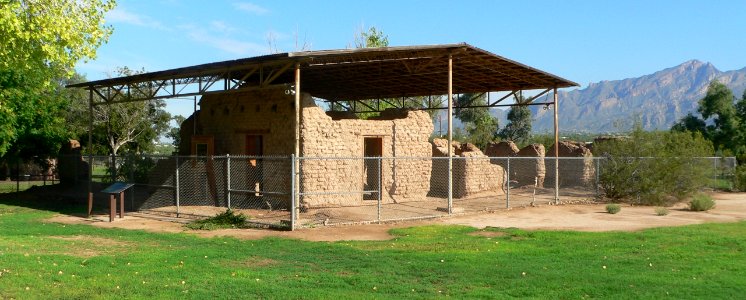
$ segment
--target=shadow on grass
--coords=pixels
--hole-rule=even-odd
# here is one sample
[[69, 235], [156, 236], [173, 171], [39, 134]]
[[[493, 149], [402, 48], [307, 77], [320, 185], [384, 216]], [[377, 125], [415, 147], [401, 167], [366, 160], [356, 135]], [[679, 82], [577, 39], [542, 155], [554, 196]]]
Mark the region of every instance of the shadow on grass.
[[[88, 182], [79, 182], [78, 184], [72, 185], [66, 185], [58, 184], [39, 186], [33, 186], [23, 191], [18, 192], [0, 193], [0, 204], [4, 204], [17, 206], [75, 216], [87, 216]], [[108, 211], [108, 200], [107, 195], [94, 192], [93, 213]], [[102, 184], [93, 182], [92, 191], [98, 191], [104, 188]]]

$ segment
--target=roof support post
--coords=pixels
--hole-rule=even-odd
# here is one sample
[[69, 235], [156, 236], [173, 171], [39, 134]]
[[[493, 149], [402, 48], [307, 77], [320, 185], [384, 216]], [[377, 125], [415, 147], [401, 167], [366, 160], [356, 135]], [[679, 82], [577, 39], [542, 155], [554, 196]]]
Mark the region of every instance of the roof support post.
[[[92, 211], [92, 206], [93, 198], [92, 185], [93, 163], [92, 141], [93, 121], [93, 90], [91, 87], [89, 90], [89, 108], [88, 131], [88, 143], [87, 147], [88, 155], [88, 185], [87, 183], [88, 191], [88, 207], [87, 214], [90, 218]], [[78, 169], [78, 166], [76, 162], [75, 168]], [[77, 182], [78, 178], [75, 178], [75, 182]], [[78, 174], [77, 170], [74, 174]]]
[[452, 141], [452, 129], [453, 107], [453, 80], [452, 76], [453, 64], [453, 59], [451, 54], [449, 54], [448, 59], [448, 88], [447, 86], [448, 94], [448, 129], [448, 175], [448, 213], [452, 214], [453, 174]]
[[554, 174], [555, 179], [555, 183], [554, 200], [555, 204], [559, 203], [559, 150], [559, 134], [558, 111], [558, 98], [557, 89], [555, 86], [554, 89], [553, 103], [554, 111], [554, 145], [555, 167]]
[[[293, 183], [295, 192], [292, 200], [294, 205], [292, 205], [294, 211], [293, 215], [297, 218], [300, 206], [300, 179], [299, 172], [300, 168], [299, 164], [300, 152], [300, 138], [301, 106], [300, 81], [300, 63], [296, 63], [295, 68], [294, 102], [295, 116], [295, 130], [294, 153], [294, 178]], [[291, 220], [291, 229], [294, 229], [295, 220]]]

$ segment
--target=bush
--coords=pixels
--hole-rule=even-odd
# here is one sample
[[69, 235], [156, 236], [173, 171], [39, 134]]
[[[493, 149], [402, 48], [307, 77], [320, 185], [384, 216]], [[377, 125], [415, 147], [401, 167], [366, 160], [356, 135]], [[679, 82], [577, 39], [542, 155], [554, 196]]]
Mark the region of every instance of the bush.
[[607, 204], [606, 207], [606, 211], [611, 214], [615, 214], [621, 211], [621, 205], [617, 204]]
[[698, 133], [680, 132], [645, 132], [638, 126], [627, 138], [604, 141], [594, 145], [594, 151], [597, 156], [604, 156], [607, 160], [601, 161], [599, 183], [606, 197], [619, 201], [626, 201], [643, 205], [666, 205], [689, 197], [710, 182], [714, 171], [711, 163], [704, 159], [696, 158], [711, 156], [713, 152], [712, 144]]
[[655, 210], [656, 215], [660, 216], [664, 216], [669, 214], [669, 210], [667, 208], [663, 207], [656, 207]]
[[242, 228], [246, 226], [246, 222], [248, 219], [248, 217], [242, 214], [235, 214], [233, 210], [229, 209], [224, 212], [216, 215], [212, 217], [200, 220], [195, 221], [185, 225], [188, 228], [198, 230], [210, 230], [228, 228]]
[[740, 165], [736, 167], [734, 175], [734, 189], [738, 191], [746, 191], [746, 165]]
[[715, 205], [715, 203], [709, 195], [700, 193], [693, 196], [690, 202], [690, 211], [706, 211], [712, 209]]

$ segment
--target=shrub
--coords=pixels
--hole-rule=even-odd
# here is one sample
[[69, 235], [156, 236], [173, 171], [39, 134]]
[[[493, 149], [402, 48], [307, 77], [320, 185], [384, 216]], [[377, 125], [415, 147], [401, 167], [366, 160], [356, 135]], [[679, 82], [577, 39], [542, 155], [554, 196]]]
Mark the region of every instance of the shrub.
[[644, 205], [665, 205], [687, 198], [709, 183], [714, 170], [708, 160], [696, 158], [710, 156], [713, 152], [712, 144], [698, 133], [680, 132], [645, 132], [638, 126], [628, 138], [603, 141], [593, 146], [596, 155], [605, 157], [600, 166], [599, 183], [606, 197], [619, 201], [627, 201]]
[[669, 214], [669, 210], [667, 208], [663, 207], [656, 207], [655, 210], [656, 215], [660, 216], [664, 216]]
[[690, 211], [706, 211], [712, 209], [715, 205], [715, 203], [709, 195], [700, 193], [693, 196], [690, 202]]
[[736, 167], [734, 175], [734, 189], [738, 191], [746, 191], [746, 165], [740, 165]]
[[606, 211], [611, 214], [615, 214], [621, 211], [621, 205], [617, 204], [607, 204], [606, 207]]
[[245, 227], [248, 217], [242, 214], [235, 214], [233, 210], [229, 209], [224, 212], [216, 215], [212, 217], [200, 220], [195, 221], [185, 225], [188, 228], [198, 230], [210, 230], [228, 228], [241, 228]]

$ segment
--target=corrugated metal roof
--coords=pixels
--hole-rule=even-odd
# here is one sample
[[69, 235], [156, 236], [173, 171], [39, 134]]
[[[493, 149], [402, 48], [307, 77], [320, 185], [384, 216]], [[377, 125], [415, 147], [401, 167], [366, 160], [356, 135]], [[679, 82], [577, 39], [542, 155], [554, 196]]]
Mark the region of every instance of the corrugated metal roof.
[[[294, 68], [287, 65], [299, 63], [301, 68], [301, 91], [326, 100], [356, 100], [416, 96], [438, 95], [447, 94], [447, 67], [449, 54], [453, 59], [453, 93], [470, 93], [556, 88], [578, 86], [577, 83], [497, 55], [465, 43], [455, 44], [370, 48], [290, 52], [218, 62], [115, 78], [87, 82], [68, 86], [73, 87], [98, 88], [166, 80], [187, 80], [194, 77], [207, 76], [223, 76], [242, 79], [247, 87], [271, 76], [273, 84], [294, 83]], [[261, 72], [256, 72], [257, 67], [261, 67]]]

